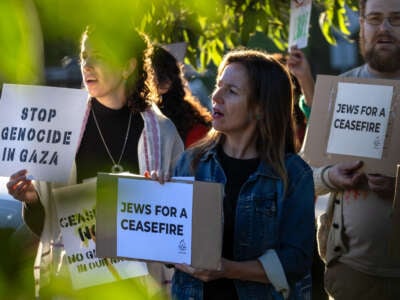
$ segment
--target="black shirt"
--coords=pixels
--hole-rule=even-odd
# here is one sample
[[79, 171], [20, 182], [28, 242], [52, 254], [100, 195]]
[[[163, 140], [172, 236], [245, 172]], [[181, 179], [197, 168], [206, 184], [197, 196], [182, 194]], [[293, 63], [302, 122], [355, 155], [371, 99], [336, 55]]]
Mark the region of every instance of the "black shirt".
[[[259, 164], [259, 158], [249, 159], [238, 159], [230, 157], [224, 153], [221, 146], [218, 150], [218, 157], [227, 179], [225, 186], [225, 197], [223, 202], [224, 212], [224, 227], [223, 242], [222, 257], [226, 258], [230, 260], [234, 260], [233, 250], [234, 240], [234, 226], [235, 222], [237, 201], [240, 190], [251, 174], [255, 172]], [[204, 284], [204, 299], [210, 300], [215, 299], [238, 299], [233, 280], [224, 278], [222, 279], [215, 280]]]
[[[77, 169], [77, 179], [79, 184], [85, 179], [97, 176], [97, 172], [111, 172], [113, 163], [107, 152], [106, 147], [101, 139], [99, 132], [93, 117], [93, 111], [94, 111], [98, 124], [107, 146], [115, 162], [117, 163], [121, 154], [126, 135], [130, 111], [127, 106], [117, 110], [111, 109], [103, 105], [95, 99], [92, 99], [92, 110], [89, 115], [84, 134], [75, 158]], [[132, 173], [139, 173], [139, 169], [137, 148], [139, 139], [144, 126], [144, 121], [139, 113], [134, 113], [132, 117], [130, 129], [126, 147], [119, 164], [123, 167], [124, 171], [128, 171]]]

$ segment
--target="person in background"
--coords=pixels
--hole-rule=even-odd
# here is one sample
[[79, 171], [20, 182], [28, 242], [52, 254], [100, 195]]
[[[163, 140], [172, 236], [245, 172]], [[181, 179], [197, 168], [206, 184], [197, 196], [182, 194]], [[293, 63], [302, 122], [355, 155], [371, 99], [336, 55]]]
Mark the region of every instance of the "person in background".
[[[306, 120], [304, 115], [300, 108], [297, 100], [301, 94], [301, 88], [296, 77], [295, 76], [291, 76], [294, 88], [294, 109], [293, 111], [295, 124], [294, 128], [295, 138], [295, 146], [296, 152], [299, 152], [301, 148], [305, 134], [306, 124]], [[272, 56], [284, 65], [287, 65], [287, 58], [281, 53], [273, 53]]]
[[299, 107], [305, 116], [308, 122], [310, 116], [313, 98], [315, 82], [311, 70], [311, 68], [307, 59], [303, 52], [295, 46], [290, 49], [289, 54], [287, 58], [287, 65], [291, 73], [297, 80], [301, 89], [301, 94], [298, 101]]
[[310, 273], [315, 235], [314, 208], [314, 187], [311, 168], [295, 153], [293, 126], [293, 88], [289, 73], [284, 66], [271, 56], [260, 51], [250, 50], [238, 50], [227, 53], [219, 67], [216, 87], [212, 95], [213, 107], [213, 129], [202, 141], [184, 152], [177, 165], [174, 176], [194, 176], [196, 180], [218, 182], [224, 184], [225, 195], [223, 201], [224, 228], [221, 267], [219, 271], [195, 269], [185, 264], [176, 264], [172, 287], [173, 299], [270, 299], [283, 296], [292, 299], [301, 299], [297, 283]]
[[[400, 261], [390, 255], [388, 245], [390, 237], [392, 203], [394, 198], [395, 178], [372, 172], [366, 174], [362, 169], [363, 161], [355, 160], [314, 169], [314, 175], [315, 187], [317, 194], [331, 192], [328, 208], [328, 214], [321, 215], [318, 237], [320, 255], [326, 261], [325, 282], [325, 288], [333, 299], [400, 299]], [[341, 75], [345, 77], [374, 78], [400, 80], [400, 2], [396, 0], [360, 0], [359, 5], [360, 19], [360, 50], [366, 63]]]
[[182, 68], [174, 56], [161, 46], [155, 45], [153, 51], [151, 58], [152, 64], [155, 74], [155, 79], [159, 95], [157, 103], [161, 110], [175, 125], [186, 147], [188, 147], [205, 136], [211, 127], [211, 113], [204, 107], [203, 107], [197, 98], [193, 96], [183, 75]]
[[[89, 178], [96, 177], [98, 172], [116, 173], [124, 171], [139, 174], [151, 173], [150, 176], [158, 176], [161, 181], [170, 174], [175, 161], [183, 150], [183, 144], [173, 123], [163, 115], [152, 101], [156, 97], [157, 93], [152, 86], [151, 69], [148, 58], [150, 47], [145, 37], [129, 26], [96, 25], [89, 25], [84, 32], [81, 41], [80, 60], [83, 82], [89, 94], [88, 106], [79, 147], [76, 154], [74, 167], [70, 180], [71, 184], [80, 183]], [[12, 175], [7, 184], [9, 194], [24, 203], [23, 215], [26, 224], [41, 238], [35, 264], [35, 280], [41, 289], [40, 299], [47, 299], [59, 294], [75, 297], [96, 297], [96, 299], [107, 299], [110, 295], [122, 291], [129, 292], [132, 297], [147, 298], [147, 290], [144, 295], [138, 291], [138, 287], [147, 288], [138, 280], [125, 280], [115, 283], [92, 287], [75, 293], [67, 285], [62, 291], [54, 290], [55, 282], [69, 282], [63, 241], [57, 220], [52, 188], [56, 185], [45, 182], [33, 182], [27, 178], [28, 170], [21, 170]], [[149, 265], [149, 272], [162, 284], [169, 281], [171, 275], [159, 265]]]

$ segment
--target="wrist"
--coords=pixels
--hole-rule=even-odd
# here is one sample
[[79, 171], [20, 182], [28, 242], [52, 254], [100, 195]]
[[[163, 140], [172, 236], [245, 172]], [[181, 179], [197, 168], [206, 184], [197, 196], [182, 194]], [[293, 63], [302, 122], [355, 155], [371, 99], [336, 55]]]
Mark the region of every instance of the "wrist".
[[239, 279], [238, 274], [236, 270], [238, 269], [237, 266], [237, 262], [231, 261], [226, 261], [224, 265], [223, 272], [223, 276], [224, 278], [233, 279]]
[[328, 188], [332, 190], [334, 190], [338, 189], [336, 185], [334, 184], [329, 176], [329, 171], [330, 171], [332, 166], [329, 166], [322, 170], [321, 174], [321, 178], [324, 185]]

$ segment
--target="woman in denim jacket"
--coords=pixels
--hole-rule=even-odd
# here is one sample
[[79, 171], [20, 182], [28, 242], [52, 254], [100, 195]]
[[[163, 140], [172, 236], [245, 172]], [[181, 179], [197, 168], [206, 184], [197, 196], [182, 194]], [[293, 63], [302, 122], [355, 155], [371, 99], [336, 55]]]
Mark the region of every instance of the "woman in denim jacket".
[[238, 50], [227, 53], [219, 68], [216, 88], [212, 96], [213, 104], [213, 128], [207, 137], [183, 154], [175, 169], [175, 176], [195, 176], [196, 180], [218, 182], [225, 184], [224, 209], [224, 231], [221, 270], [199, 270], [183, 264], [175, 264], [176, 271], [173, 280], [172, 295], [176, 299], [300, 299], [299, 283], [310, 271], [312, 261], [314, 237], [314, 188], [311, 169], [301, 158], [294, 153], [293, 122], [292, 116], [293, 104], [292, 84], [288, 72], [278, 61], [263, 52], [251, 50]]

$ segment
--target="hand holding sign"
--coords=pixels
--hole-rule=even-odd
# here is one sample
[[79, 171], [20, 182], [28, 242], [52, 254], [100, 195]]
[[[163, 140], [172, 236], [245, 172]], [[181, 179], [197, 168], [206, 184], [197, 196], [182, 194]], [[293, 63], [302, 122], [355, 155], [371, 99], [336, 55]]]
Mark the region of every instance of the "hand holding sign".
[[371, 191], [377, 193], [380, 197], [392, 200], [395, 190], [395, 178], [378, 174], [367, 174], [368, 185]]
[[147, 178], [158, 181], [160, 184], [164, 184], [166, 182], [171, 180], [171, 176], [170, 176], [169, 172], [165, 172], [161, 170], [155, 171], [157, 170], [152, 170], [151, 172], [147, 171], [145, 172], [144, 177]]
[[11, 175], [9, 180], [7, 184], [8, 193], [16, 199], [22, 202], [30, 204], [35, 203], [39, 200], [36, 190], [33, 185], [31, 180], [27, 174], [27, 170], [21, 170]]
[[[194, 268], [189, 265], [185, 264], [174, 264], [174, 267], [179, 270], [186, 273], [191, 275], [191, 276], [200, 280], [204, 282], [208, 282], [214, 280], [220, 279], [226, 277], [226, 275], [223, 268], [220, 270], [210, 270], [204, 269]], [[226, 259], [222, 259], [221, 262], [225, 260], [226, 262]]]
[[349, 189], [355, 189], [365, 177], [363, 172], [360, 170], [363, 165], [363, 161], [355, 161], [353, 162], [345, 162], [336, 164], [328, 169], [328, 177], [330, 181], [336, 188], [344, 190]]

